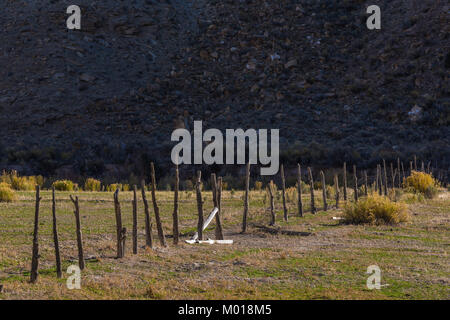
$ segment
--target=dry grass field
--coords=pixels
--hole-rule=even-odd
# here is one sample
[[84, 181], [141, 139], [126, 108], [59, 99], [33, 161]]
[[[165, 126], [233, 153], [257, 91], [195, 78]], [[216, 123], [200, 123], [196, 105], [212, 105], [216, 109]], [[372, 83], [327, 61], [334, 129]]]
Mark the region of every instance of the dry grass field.
[[[174, 246], [171, 239], [173, 198], [173, 192], [158, 192], [157, 196], [169, 247], [165, 248], [159, 246], [154, 222], [153, 231], [155, 246], [153, 250], [145, 248], [143, 203], [139, 200], [139, 252], [136, 256], [131, 253], [132, 192], [120, 192], [123, 221], [128, 230], [125, 259], [115, 259], [115, 219], [112, 192], [57, 192], [57, 217], [63, 268], [63, 279], [57, 279], [55, 271], [54, 247], [52, 238], [51, 191], [42, 191], [39, 231], [40, 257], [38, 283], [29, 284], [34, 214], [34, 192], [19, 192], [17, 201], [10, 203], [0, 203], [0, 283], [3, 287], [0, 299], [449, 299], [450, 269], [448, 254], [450, 242], [450, 199], [448, 191], [442, 190], [436, 200], [410, 201], [408, 194], [402, 194], [411, 216], [410, 221], [396, 226], [358, 225], [346, 225], [332, 218], [342, 215], [341, 209], [330, 208], [327, 212], [321, 211], [321, 193], [317, 192], [319, 212], [314, 215], [308, 212], [301, 218], [297, 217], [296, 203], [289, 202], [289, 222], [282, 221], [282, 202], [276, 199], [277, 223], [283, 230], [304, 231], [312, 234], [302, 236], [269, 233], [256, 227], [256, 224], [267, 224], [270, 219], [264, 192], [251, 191], [249, 226], [246, 234], [239, 233], [243, 210], [242, 191], [224, 191], [222, 219], [225, 238], [234, 240], [234, 245], [190, 245], [184, 242], [196, 230], [197, 214], [194, 192], [181, 192], [180, 209], [180, 230], [183, 235], [179, 246]], [[66, 288], [67, 266], [78, 263], [73, 205], [68, 194], [77, 194], [80, 200], [81, 221], [87, 268], [82, 272], [81, 289], [70, 290]], [[377, 265], [381, 268], [382, 289], [370, 290], [366, 288], [367, 267], [371, 265]], [[212, 208], [212, 194], [204, 191], [205, 217]], [[206, 232], [206, 237], [214, 238], [214, 221]], [[309, 206], [309, 197], [304, 195], [306, 210]]]

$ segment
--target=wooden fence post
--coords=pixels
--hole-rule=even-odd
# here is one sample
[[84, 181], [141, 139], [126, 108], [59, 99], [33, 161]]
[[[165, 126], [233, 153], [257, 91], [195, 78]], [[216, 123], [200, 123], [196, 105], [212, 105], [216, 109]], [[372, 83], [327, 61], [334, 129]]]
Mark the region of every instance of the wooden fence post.
[[151, 162], [151, 173], [152, 189], [151, 193], [152, 195], [152, 199], [154, 210], [156, 223], [157, 227], [158, 235], [160, 242], [160, 243], [163, 247], [167, 246], [165, 238], [161, 220], [159, 212], [159, 209], [156, 198], [156, 180], [155, 173], [154, 164], [155, 163]]
[[132, 203], [133, 211], [133, 228], [132, 232], [133, 242], [133, 254], [137, 254], [138, 250], [137, 228], [137, 186], [135, 185], [133, 185], [133, 199]]
[[354, 199], [356, 203], [358, 200], [358, 183], [357, 174], [356, 165], [353, 165], [353, 169], [354, 183]]
[[85, 264], [83, 250], [82, 238], [81, 225], [80, 218], [79, 203], [78, 198], [76, 195], [75, 200], [70, 194], [70, 199], [71, 199], [75, 207], [74, 213], [75, 215], [76, 227], [77, 245], [78, 249], [79, 267], [81, 271], [85, 268]]
[[40, 202], [42, 198], [40, 196], [40, 187], [39, 184], [36, 188], [35, 212], [34, 227], [33, 237], [32, 256], [32, 260], [30, 276], [30, 282], [34, 284], [37, 280], [38, 276], [39, 252], [38, 234], [39, 218], [39, 208]]
[[365, 196], [368, 196], [368, 181], [367, 172], [365, 169], [364, 174], [364, 180], [365, 188], [364, 192]]
[[301, 178], [301, 166], [302, 165], [298, 164], [297, 177], [297, 183], [298, 201], [298, 213], [301, 218], [303, 215], [303, 208], [302, 199]]
[[336, 208], [337, 210], [339, 207], [339, 201], [340, 193], [339, 188], [338, 175], [336, 174], [335, 173], [334, 178], [335, 192]]
[[146, 242], [146, 246], [153, 248], [152, 242], [152, 227], [148, 203], [146, 196], [146, 189], [145, 182], [143, 179], [141, 182], [141, 190], [144, 207], [145, 221], [145, 226]]
[[175, 166], [175, 177], [174, 196], [174, 200], [173, 221], [173, 241], [174, 245], [177, 245], [179, 241], [179, 237], [178, 216], [178, 207], [179, 187], [179, 168], [177, 163]]
[[415, 154], [414, 157], [414, 170], [417, 171], [417, 158]]
[[53, 185], [52, 188], [52, 209], [53, 229], [53, 236], [55, 252], [56, 266], [56, 270], [57, 276], [58, 278], [62, 278], [62, 273], [61, 264], [60, 253], [58, 236], [57, 229], [56, 207], [55, 190], [54, 186]]
[[388, 187], [387, 186], [388, 182], [387, 184], [387, 174], [386, 163], [384, 159], [383, 159], [384, 175], [384, 194], [386, 197], [388, 193], [387, 190]]
[[244, 205], [244, 209], [242, 227], [242, 233], [245, 233], [247, 228], [247, 219], [249, 203], [249, 190], [250, 170], [250, 162], [248, 162], [246, 166], [245, 186]]
[[216, 178], [216, 176], [213, 172], [211, 175], [211, 185], [213, 196], [213, 203], [215, 208], [216, 206], [219, 210], [216, 214], [215, 216], [216, 220], [216, 224], [215, 233], [216, 240], [223, 240], [223, 236], [221, 223], [219, 213], [220, 215], [219, 201], [219, 195], [218, 186]]
[[421, 171], [424, 172], [425, 172], [424, 162], [422, 159], [421, 164]]
[[217, 188], [217, 208], [219, 209], [217, 213], [216, 214], [216, 233], [215, 235], [217, 240], [224, 240], [224, 238], [221, 224], [221, 220], [220, 218], [222, 213], [221, 208], [222, 188], [222, 177], [218, 177], [216, 190]]
[[402, 178], [400, 184], [400, 188], [403, 187], [404, 180], [406, 179], [405, 170], [404, 171], [404, 166], [403, 162], [401, 162], [402, 176]]
[[203, 240], [203, 209], [202, 204], [201, 183], [201, 171], [198, 171], [197, 173], [196, 192], [197, 198], [198, 218], [197, 232], [198, 234], [198, 240]]
[[400, 160], [401, 159], [397, 158], [397, 163], [398, 179], [398, 187], [400, 190], [401, 186], [401, 182], [402, 178], [401, 177], [401, 173]]
[[343, 191], [344, 201], [347, 201], [347, 177], [346, 162], [344, 162], [343, 167]]
[[119, 188], [117, 188], [114, 194], [114, 203], [116, 222], [116, 226], [117, 246], [117, 258], [123, 258], [124, 253], [123, 244], [123, 232], [122, 223], [121, 212], [120, 203], [118, 198], [119, 194]]
[[309, 181], [310, 185], [311, 203], [311, 213], [314, 214], [315, 214], [317, 210], [316, 210], [314, 198], [314, 185], [312, 172], [310, 167], [308, 167]]
[[269, 184], [267, 187], [269, 193], [270, 209], [271, 216], [271, 220], [269, 224], [270, 225], [272, 226], [275, 225], [276, 215], [275, 217], [274, 204], [273, 186], [273, 182], [272, 179], [269, 183]]
[[379, 182], [378, 190], [380, 197], [383, 193], [383, 183], [382, 172], [381, 165], [379, 164], [377, 166], [378, 168]]
[[283, 210], [283, 216], [285, 221], [288, 221], [288, 212], [286, 204], [286, 188], [285, 181], [284, 166], [285, 165], [281, 164], [280, 172], [282, 184], [282, 192]]
[[392, 161], [390, 164], [391, 176], [391, 186], [392, 188], [390, 189], [394, 190], [395, 186], [395, 175]]
[[324, 211], [327, 211], [328, 208], [327, 201], [325, 178], [324, 172], [321, 170], [320, 172], [322, 184], [323, 201], [324, 205]]

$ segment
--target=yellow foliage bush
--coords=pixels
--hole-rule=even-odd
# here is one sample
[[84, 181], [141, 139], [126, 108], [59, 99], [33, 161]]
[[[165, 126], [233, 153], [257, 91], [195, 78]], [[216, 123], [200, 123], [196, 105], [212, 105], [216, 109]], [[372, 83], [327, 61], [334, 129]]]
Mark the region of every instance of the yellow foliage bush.
[[4, 182], [0, 183], [0, 202], [11, 202], [15, 200], [16, 199], [16, 195], [14, 191], [14, 190], [11, 189], [10, 185]]
[[53, 185], [55, 189], [55, 190], [62, 191], [73, 191], [74, 189], [74, 184], [72, 181], [68, 180], [58, 180], [54, 182], [53, 181]]
[[428, 174], [424, 172], [412, 171], [410, 176], [406, 178], [405, 184], [406, 188], [416, 193], [422, 193], [427, 198], [431, 199], [435, 197], [438, 193], [437, 185], [439, 185], [437, 181], [433, 178], [431, 174]]
[[84, 190], [87, 191], [100, 191], [101, 189], [101, 183], [100, 181], [93, 178], [88, 178], [85, 182], [84, 186]]
[[396, 224], [407, 221], [409, 217], [405, 204], [391, 201], [388, 197], [379, 196], [377, 193], [373, 193], [364, 198], [360, 199], [357, 203], [349, 204], [344, 208], [344, 220], [346, 223], [359, 224], [367, 223], [382, 224]]

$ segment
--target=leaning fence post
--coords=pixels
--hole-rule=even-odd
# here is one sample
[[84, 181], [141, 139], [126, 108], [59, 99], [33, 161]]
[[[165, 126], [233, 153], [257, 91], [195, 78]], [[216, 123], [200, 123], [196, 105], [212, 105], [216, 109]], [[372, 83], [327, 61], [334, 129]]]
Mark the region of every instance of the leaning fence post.
[[152, 242], [152, 231], [151, 233], [152, 227], [151, 220], [149, 210], [148, 202], [146, 196], [146, 189], [145, 182], [143, 179], [141, 182], [141, 190], [144, 207], [145, 221], [146, 246], [147, 246], [151, 248], [153, 247]]
[[353, 169], [354, 183], [354, 199], [356, 203], [358, 200], [358, 181], [357, 176], [356, 165], [353, 165]]
[[77, 245], [78, 249], [79, 265], [80, 270], [82, 270], [85, 268], [85, 264], [83, 251], [82, 236], [80, 218], [79, 203], [78, 198], [76, 195], [75, 200], [70, 194], [70, 199], [71, 199], [75, 207], [74, 213], [75, 215], [76, 227]]
[[137, 254], [138, 250], [137, 228], [137, 186], [135, 185], [133, 185], [133, 199], [132, 203], [133, 209], [133, 228], [132, 232], [133, 244], [133, 254]]
[[218, 208], [219, 209], [215, 216], [216, 222], [215, 234], [216, 240], [223, 240], [223, 236], [221, 223], [219, 213], [220, 213], [219, 202], [219, 195], [218, 186], [216, 178], [216, 176], [213, 172], [211, 175], [211, 185], [213, 196], [213, 201], [214, 207]]
[[314, 214], [316, 213], [316, 210], [314, 198], [314, 185], [312, 172], [310, 167], [308, 167], [309, 181], [310, 185], [311, 203], [311, 213]]
[[179, 241], [179, 237], [178, 218], [178, 206], [179, 186], [179, 169], [178, 164], [175, 164], [175, 177], [174, 196], [174, 200], [173, 221], [173, 241], [174, 245], [177, 245]]
[[197, 199], [198, 217], [197, 234], [198, 232], [198, 240], [203, 240], [203, 209], [202, 204], [201, 183], [201, 171], [198, 171], [197, 173], [196, 192]]
[[123, 234], [121, 211], [120, 205], [118, 197], [119, 193], [119, 188], [117, 188], [114, 194], [114, 203], [116, 222], [116, 226], [117, 246], [117, 258], [122, 258], [123, 256], [124, 251], [122, 246], [123, 242], [122, 240]]
[[52, 187], [52, 208], [53, 228], [53, 237], [55, 250], [56, 268], [57, 276], [58, 278], [62, 278], [61, 262], [60, 255], [59, 243], [57, 229], [56, 208], [55, 189], [53, 185]]
[[302, 198], [301, 179], [301, 166], [302, 165], [298, 164], [297, 177], [297, 182], [298, 200], [298, 212], [300, 217], [304, 216], [303, 215], [303, 209]]
[[327, 203], [326, 187], [325, 180], [325, 176], [323, 171], [321, 170], [320, 172], [322, 183], [323, 202], [324, 204], [324, 211], [327, 211], [328, 208]]
[[242, 227], [242, 233], [245, 233], [247, 228], [247, 221], [249, 202], [249, 190], [250, 170], [250, 162], [248, 162], [246, 166], [245, 186], [244, 205], [244, 209]]
[[156, 223], [157, 227], [158, 235], [161, 245], [165, 247], [167, 246], [165, 239], [164, 232], [163, 230], [159, 212], [159, 208], [156, 199], [156, 180], [155, 173], [154, 164], [152, 161], [151, 166], [151, 173], [152, 189], [151, 193], [152, 195], [152, 199], [154, 210]]
[[284, 166], [285, 165], [281, 164], [280, 172], [282, 184], [282, 192], [283, 210], [283, 216], [285, 221], [288, 221], [288, 212], [286, 204], [286, 197], [285, 192], [286, 194], [285, 176], [284, 171]]
[[37, 281], [38, 275], [39, 251], [38, 237], [39, 215], [39, 207], [40, 201], [42, 198], [40, 196], [40, 187], [38, 184], [36, 187], [35, 216], [34, 223], [33, 241], [32, 254], [32, 260], [30, 276], [30, 281], [31, 283], [35, 283]]
[[344, 162], [343, 167], [343, 191], [344, 201], [347, 201], [347, 177], [346, 162]]

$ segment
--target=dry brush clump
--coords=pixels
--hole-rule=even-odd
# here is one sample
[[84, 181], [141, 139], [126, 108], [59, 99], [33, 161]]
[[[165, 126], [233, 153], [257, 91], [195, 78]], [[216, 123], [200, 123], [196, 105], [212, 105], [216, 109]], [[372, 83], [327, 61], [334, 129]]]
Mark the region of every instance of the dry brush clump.
[[68, 180], [56, 180], [52, 184], [56, 191], [73, 191], [75, 187], [75, 185], [72, 181]]
[[101, 189], [101, 183], [100, 181], [93, 178], [87, 178], [84, 185], [84, 190], [87, 191], [100, 191]]
[[360, 199], [358, 202], [349, 204], [344, 208], [344, 222], [352, 224], [363, 224], [367, 223], [374, 224], [396, 224], [408, 221], [409, 217], [406, 206], [405, 204], [398, 202], [391, 201], [388, 197], [384, 197], [374, 193], [373, 193], [364, 198]]
[[0, 182], [8, 184], [11, 188], [15, 190], [26, 191], [34, 190], [37, 185], [41, 186], [41, 188], [44, 183], [44, 177], [39, 175], [37, 176], [20, 176], [14, 169], [10, 172], [3, 171], [0, 177]]
[[0, 185], [0, 202], [11, 202], [15, 200], [16, 199], [16, 195], [14, 191], [9, 184], [5, 183], [6, 182], [1, 182]]
[[423, 194], [426, 198], [431, 199], [435, 197], [438, 193], [438, 189], [439, 183], [434, 179], [432, 175], [424, 172], [412, 171], [410, 176], [406, 178], [405, 184], [406, 190], [415, 193], [419, 193]]

